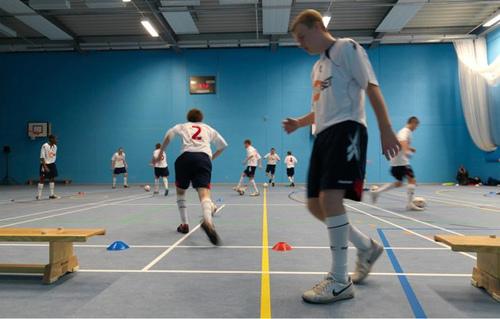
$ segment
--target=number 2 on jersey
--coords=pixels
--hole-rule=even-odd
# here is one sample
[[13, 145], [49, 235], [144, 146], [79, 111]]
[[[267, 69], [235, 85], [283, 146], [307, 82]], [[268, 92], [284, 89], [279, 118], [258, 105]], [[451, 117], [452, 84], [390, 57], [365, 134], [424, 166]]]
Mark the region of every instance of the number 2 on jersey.
[[202, 140], [202, 139], [199, 135], [201, 132], [201, 127], [196, 125], [191, 126], [196, 129], [198, 130], [192, 135], [192, 139], [197, 140]]

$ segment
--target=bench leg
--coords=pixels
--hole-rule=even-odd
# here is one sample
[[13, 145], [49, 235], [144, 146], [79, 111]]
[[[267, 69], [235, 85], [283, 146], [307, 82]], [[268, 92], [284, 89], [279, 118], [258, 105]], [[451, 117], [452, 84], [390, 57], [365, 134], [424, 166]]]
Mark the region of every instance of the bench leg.
[[473, 286], [480, 288], [484, 288], [494, 299], [500, 302], [500, 254], [492, 253], [479, 252], [477, 255], [477, 266], [473, 270], [472, 278], [471, 282]]
[[45, 267], [44, 275], [43, 279], [43, 283], [48, 284], [52, 283], [68, 272], [73, 272], [77, 271], [79, 266], [77, 257], [74, 255], [73, 242], [50, 242], [49, 249], [49, 263]]

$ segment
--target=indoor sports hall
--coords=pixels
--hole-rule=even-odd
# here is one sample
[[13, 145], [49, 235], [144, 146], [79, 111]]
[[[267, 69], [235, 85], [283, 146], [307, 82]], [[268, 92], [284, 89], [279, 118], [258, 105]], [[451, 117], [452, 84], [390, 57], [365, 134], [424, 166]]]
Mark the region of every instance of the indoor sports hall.
[[500, 7], [498, 0], [0, 0], [0, 314], [0, 318], [103, 318], [128, 317], [151, 318], [496, 318], [500, 317]]

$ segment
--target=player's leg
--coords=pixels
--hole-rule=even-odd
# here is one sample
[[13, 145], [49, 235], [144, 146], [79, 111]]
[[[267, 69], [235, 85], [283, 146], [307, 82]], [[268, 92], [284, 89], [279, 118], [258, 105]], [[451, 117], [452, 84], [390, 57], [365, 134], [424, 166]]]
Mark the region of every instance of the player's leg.
[[424, 208], [416, 206], [413, 202], [416, 186], [416, 181], [413, 170], [410, 166], [407, 166], [406, 169], [405, 174], [408, 180], [407, 193], [408, 199], [406, 208], [408, 209], [406, 210], [422, 211], [425, 209]]
[[124, 188], [128, 188], [128, 173], [129, 172], [125, 171], [123, 179], [124, 187]]

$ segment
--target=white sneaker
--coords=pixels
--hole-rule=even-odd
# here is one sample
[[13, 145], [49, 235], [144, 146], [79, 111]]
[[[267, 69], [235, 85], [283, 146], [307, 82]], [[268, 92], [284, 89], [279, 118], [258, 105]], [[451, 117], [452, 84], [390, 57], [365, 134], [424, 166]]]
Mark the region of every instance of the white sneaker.
[[260, 193], [258, 192], [253, 192], [255, 193], [251, 193], [250, 196], [255, 196], [253, 197], [257, 196], [260, 196]]
[[302, 297], [306, 302], [315, 303], [329, 303], [345, 299], [354, 298], [354, 293], [353, 284], [350, 278], [349, 278], [347, 283], [343, 283], [336, 281], [330, 272], [321, 282], [317, 284], [311, 289], [303, 293]]
[[377, 192], [372, 192], [374, 191], [370, 192], [372, 204], [373, 203], [375, 204], [377, 201], [380, 194]]
[[37, 194], [36, 199], [37, 201], [41, 200], [41, 196], [38, 196]]
[[419, 207], [412, 203], [408, 203], [406, 207], [407, 210], [414, 211], [422, 211], [426, 209]]
[[365, 250], [358, 250], [355, 270], [351, 278], [354, 284], [358, 284], [362, 282], [366, 278], [370, 272], [375, 262], [380, 256], [384, 250], [384, 247], [372, 239], [371, 240], [371, 245], [369, 249]]
[[50, 199], [60, 199], [61, 197], [57, 195], [53, 194], [54, 195], [50, 195], [49, 198]]

